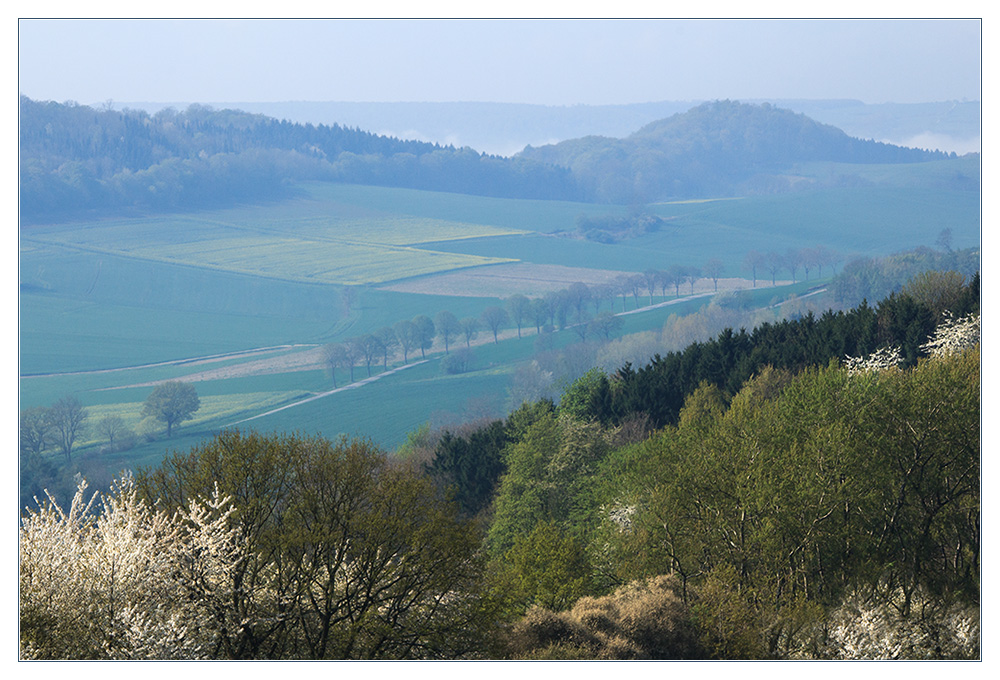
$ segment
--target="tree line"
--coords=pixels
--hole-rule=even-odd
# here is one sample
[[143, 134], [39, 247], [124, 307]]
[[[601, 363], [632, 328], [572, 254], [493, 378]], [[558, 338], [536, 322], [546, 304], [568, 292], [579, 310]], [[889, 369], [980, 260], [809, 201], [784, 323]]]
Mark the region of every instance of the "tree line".
[[[372, 376], [372, 367], [380, 364], [386, 371], [390, 359], [400, 357], [405, 365], [418, 349], [422, 359], [438, 340], [446, 353], [445, 368], [447, 372], [463, 372], [457, 369], [471, 360], [471, 347], [481, 332], [488, 333], [496, 345], [503, 330], [515, 328], [519, 339], [524, 331], [533, 327], [537, 334], [570, 329], [583, 340], [592, 337], [609, 339], [623, 327], [623, 321], [616, 316], [617, 299], [621, 297], [621, 312], [628, 309], [628, 297], [632, 296], [636, 309], [640, 305], [641, 297], [648, 294], [650, 305], [657, 289], [664, 298], [671, 287], [679, 298], [681, 285], [687, 285], [693, 293], [694, 284], [702, 278], [702, 268], [676, 265], [666, 270], [651, 269], [641, 274], [621, 275], [609, 283], [589, 285], [581, 282], [535, 297], [515, 294], [501, 300], [501, 304], [489, 305], [479, 315], [459, 318], [447, 310], [440, 311], [433, 320], [427, 315], [420, 315], [338, 343], [326, 344], [323, 349], [324, 362], [336, 385], [336, 369], [346, 370], [352, 383], [355, 368], [364, 367], [367, 378]], [[718, 259], [710, 259], [704, 269], [706, 276], [716, 281], [725, 268]], [[450, 359], [452, 344], [464, 342], [466, 351], [460, 354], [458, 360]]]
[[23, 222], [126, 210], [173, 211], [285, 198], [291, 195], [290, 181], [318, 180], [467, 193], [490, 196], [572, 200], [580, 197], [568, 171], [523, 159], [511, 159], [478, 153], [470, 149], [396, 139], [336, 125], [297, 124], [239, 111], [192, 105], [182, 112], [167, 108], [155, 114], [137, 110], [116, 111], [110, 106], [94, 108], [69, 102], [36, 101], [20, 96], [20, 209]]
[[[800, 319], [769, 326], [762, 334], [781, 349], [753, 368], [736, 351], [744, 341], [732, 329], [680, 352], [671, 376], [689, 385], [677, 413], [663, 418], [651, 397], [629, 412], [606, 409], [620, 391], [638, 394], [629, 371], [591, 371], [554, 399], [525, 402], [505, 417], [415, 437], [394, 456], [365, 440], [231, 431], [123, 480], [106, 494], [91, 498], [84, 484], [65, 511], [51, 501], [22, 516], [20, 532], [20, 653], [23, 658], [216, 658], [239, 659], [358, 658], [685, 659], [979, 658], [980, 573], [980, 374], [978, 277], [967, 282], [937, 271], [889, 299], [819, 321]], [[651, 396], [663, 393], [663, 383], [645, 382]], [[659, 375], [662, 358], [639, 370]]]
[[[790, 163], [822, 160], [855, 163], [901, 163], [943, 159], [948, 155], [850, 138], [841, 131], [773, 107], [714, 102], [650, 125], [623, 141], [590, 137], [526, 151], [510, 158], [482, 154], [471, 149], [397, 139], [337, 125], [298, 124], [247, 112], [193, 105], [182, 111], [167, 108], [154, 114], [136, 110], [116, 111], [110, 104], [95, 108], [71, 102], [35, 101], [22, 95], [19, 100], [21, 219], [26, 223], [91, 214], [186, 210], [279, 199], [294, 195], [293, 182], [304, 180], [331, 181], [501, 197], [640, 204], [669, 197], [715, 196], [790, 190], [782, 169]], [[611, 241], [659, 228], [658, 218], [646, 216], [620, 220], [583, 221], [579, 226], [586, 237]]]

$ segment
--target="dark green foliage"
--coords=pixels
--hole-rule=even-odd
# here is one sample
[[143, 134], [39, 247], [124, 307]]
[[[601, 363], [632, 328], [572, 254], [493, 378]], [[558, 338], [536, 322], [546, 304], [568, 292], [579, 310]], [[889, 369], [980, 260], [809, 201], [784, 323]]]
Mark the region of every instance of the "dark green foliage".
[[504, 421], [496, 420], [474, 430], [466, 436], [457, 435], [445, 430], [435, 450], [433, 462], [428, 469], [430, 475], [444, 484], [453, 487], [456, 500], [466, 515], [473, 516], [479, 513], [491, 502], [496, 485], [504, 469], [502, 451], [510, 440]]
[[[827, 311], [818, 318], [810, 312], [800, 319], [761, 324], [752, 331], [727, 329], [714, 339], [691, 345], [683, 351], [655, 357], [647, 366], [636, 369], [630, 365], [622, 366], [602, 396], [592, 399], [589, 409], [578, 414], [607, 423], [620, 423], [632, 414], [646, 413], [656, 427], [675, 423], [685, 399], [703, 382], [715, 385], [731, 396], [753, 375], [767, 366], [798, 371], [810, 366], [822, 366], [832, 360], [842, 360], [847, 356], [866, 356], [881, 346], [900, 346], [905, 366], [912, 366], [923, 353], [919, 346], [925, 343], [935, 328], [935, 314], [928, 306], [904, 294], [892, 294], [873, 309], [865, 303], [851, 310], [839, 312]], [[978, 275], [969, 284], [952, 293], [956, 309], [978, 310]]]
[[920, 346], [926, 342], [936, 327], [934, 312], [931, 308], [907, 295], [898, 295], [893, 294], [879, 303], [877, 310], [878, 328], [876, 339], [878, 346], [886, 346], [895, 345], [900, 346], [905, 366], [913, 366], [921, 353]]
[[622, 217], [613, 215], [595, 216], [580, 215], [576, 221], [578, 233], [586, 239], [603, 243], [615, 243], [621, 240], [640, 236], [647, 233], [660, 230], [665, 222], [660, 216], [644, 213], [637, 213]]
[[465, 373], [471, 370], [475, 361], [475, 353], [469, 348], [460, 348], [455, 353], [447, 355], [441, 359], [441, 367], [443, 372], [448, 375], [452, 375]]

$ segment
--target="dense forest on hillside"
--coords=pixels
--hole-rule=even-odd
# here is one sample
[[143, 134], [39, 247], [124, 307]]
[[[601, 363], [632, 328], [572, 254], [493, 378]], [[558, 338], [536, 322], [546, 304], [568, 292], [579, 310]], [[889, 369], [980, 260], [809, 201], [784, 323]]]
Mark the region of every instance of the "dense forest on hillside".
[[591, 200], [619, 203], [641, 203], [669, 199], [786, 191], [795, 186], [793, 165], [815, 161], [864, 164], [911, 163], [945, 159], [949, 154], [900, 147], [873, 141], [853, 138], [833, 126], [820, 124], [805, 116], [766, 104], [752, 105], [729, 101], [704, 103], [688, 111], [647, 125], [626, 138], [586, 137], [537, 148], [527, 148], [518, 156], [570, 169]]
[[[769, 105], [712, 102], [648, 125], [624, 139], [588, 137], [524, 151], [511, 158], [483, 154], [470, 149], [396, 139], [338, 125], [299, 124], [240, 111], [193, 105], [182, 112], [167, 108], [157, 113], [35, 101], [20, 97], [20, 210], [25, 223], [127, 211], [169, 211], [278, 199], [289, 195], [296, 180], [319, 180], [506, 197], [634, 204], [666, 199], [788, 191], [802, 182], [793, 175], [793, 164], [817, 161], [848, 163], [910, 163], [944, 159], [948, 155], [851, 138], [838, 129]], [[956, 188], [978, 189], [978, 182], [958, 177]]]
[[890, 297], [849, 310], [724, 333], [633, 369], [587, 372], [554, 400], [527, 401], [504, 418], [415, 436], [393, 456], [364, 439], [328, 439], [226, 430], [202, 446], [170, 456], [158, 468], [141, 470], [95, 501], [82, 484], [71, 506], [61, 511], [50, 502], [22, 517], [20, 548], [20, 651], [23, 658], [301, 658], [736, 659], [979, 658], [980, 585], [980, 418], [979, 277], [927, 270]]
[[143, 111], [99, 109], [69, 103], [39, 102], [20, 97], [20, 164], [21, 216], [26, 222], [122, 209], [163, 210], [204, 207], [274, 199], [289, 195], [289, 181], [310, 179], [424, 189], [503, 197], [569, 199], [578, 198], [570, 172], [524, 159], [510, 159], [432, 144], [400, 140], [334, 125], [303, 125], [238, 111], [192, 105], [182, 112], [167, 109], [151, 115]]
[[[696, 100], [597, 105], [577, 104], [567, 106], [476, 102], [201, 102], [217, 108], [237, 109], [311, 124], [336, 123], [393, 136], [472, 147], [483, 152], [513, 155], [528, 145], [539, 146], [584, 136], [625, 137], [648, 123], [682, 113], [702, 103]], [[853, 137], [875, 139], [905, 146], [948, 145], [945, 150], [977, 149], [982, 126], [979, 101], [950, 101], [915, 103], [867, 103], [851, 99], [750, 99], [743, 103], [770, 103], [844, 130]], [[137, 108], [154, 111], [170, 106], [183, 110], [192, 102], [114, 102], [116, 108]]]

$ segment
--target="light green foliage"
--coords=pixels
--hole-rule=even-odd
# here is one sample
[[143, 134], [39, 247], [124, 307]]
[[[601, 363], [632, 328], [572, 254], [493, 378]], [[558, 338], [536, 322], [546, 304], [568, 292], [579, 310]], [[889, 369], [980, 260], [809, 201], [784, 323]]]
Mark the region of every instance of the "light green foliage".
[[165, 423], [167, 427], [167, 437], [171, 436], [172, 426], [191, 418], [201, 405], [195, 389], [191, 384], [178, 381], [167, 381], [157, 386], [149, 396], [144, 404], [142, 412], [143, 416], [153, 416]]
[[[864, 587], [875, 605], [892, 599], [903, 617], [916, 616], [915, 594], [926, 588], [943, 601], [979, 602], [979, 357], [976, 350], [922, 361], [913, 369], [851, 375], [836, 366], [810, 370], [792, 379], [766, 372], [751, 381], [726, 410], [704, 390], [691, 396], [685, 409], [690, 415], [696, 402], [708, 405], [645, 442], [612, 457], [601, 475], [616, 481], [604, 493], [606, 507], [635, 506], [628, 532], [610, 521], [600, 537], [609, 543], [600, 564], [621, 579], [674, 571], [686, 582], [704, 589], [706, 574], [716, 574], [705, 596], [716, 598], [708, 617], [722, 617], [714, 624], [733, 631], [751, 626], [760, 637], [758, 647], [722, 632], [718, 639], [739, 647], [718, 654], [780, 656], [800, 647], [810, 616], [807, 603], [833, 606], [848, 586]], [[747, 615], [757, 623], [739, 623]]]
[[695, 391], [687, 397], [679, 414], [680, 427], [695, 428], [710, 424], [725, 412], [727, 406], [725, 396], [717, 386], [703, 381]]
[[918, 273], [904, 286], [902, 293], [911, 297], [915, 300], [924, 304], [931, 309], [938, 321], [942, 319], [945, 312], [952, 309], [957, 302], [966, 283], [963, 275], [955, 271], [937, 271], [932, 270]]
[[507, 472], [501, 480], [495, 505], [495, 516], [487, 537], [487, 543], [492, 555], [499, 558], [513, 547], [518, 537], [530, 533], [539, 522], [548, 521], [562, 527], [581, 526], [592, 510], [587, 494], [599, 461], [607, 454], [609, 447], [600, 426], [594, 423], [583, 423], [565, 415], [548, 412], [540, 415], [519, 434], [515, 434], [514, 441], [505, 452]]
[[420, 425], [418, 428], [407, 433], [405, 441], [396, 450], [396, 456], [403, 460], [410, 460], [424, 457], [424, 453], [433, 448], [433, 443], [430, 427], [430, 423], [427, 422]]
[[564, 390], [559, 402], [559, 408], [561, 412], [575, 418], [583, 417], [598, 410], [596, 407], [602, 395], [608, 388], [608, 381], [607, 376], [601, 368], [592, 368], [578, 378]]
[[580, 598], [593, 592], [589, 577], [590, 571], [584, 544], [579, 540], [564, 534], [555, 524], [542, 520], [527, 534], [519, 535], [501, 563], [500, 582], [508, 595], [521, 609], [534, 605], [557, 611], [567, 608]]

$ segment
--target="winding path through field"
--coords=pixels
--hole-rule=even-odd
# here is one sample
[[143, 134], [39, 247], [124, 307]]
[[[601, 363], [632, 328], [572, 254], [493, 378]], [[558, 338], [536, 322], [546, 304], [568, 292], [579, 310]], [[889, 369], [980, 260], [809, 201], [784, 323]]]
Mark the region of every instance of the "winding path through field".
[[230, 427], [266, 416], [297, 406], [304, 404], [338, 393], [351, 389], [355, 389], [380, 379], [384, 377], [427, 362], [430, 360], [425, 359], [400, 366], [339, 388], [317, 394], [307, 398], [282, 406], [278, 408], [231, 423], [224, 427]]

